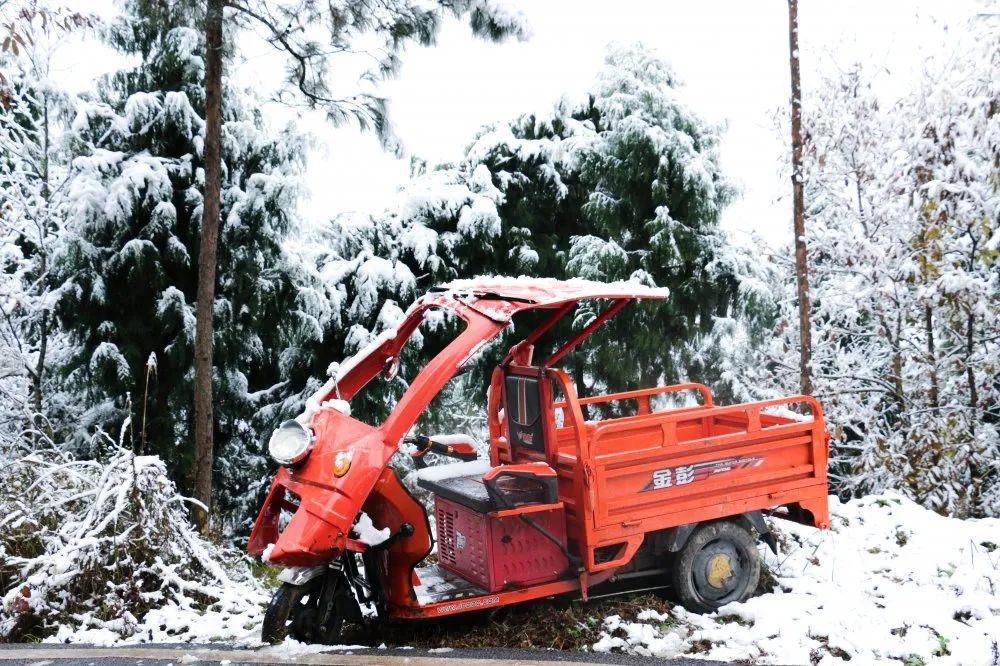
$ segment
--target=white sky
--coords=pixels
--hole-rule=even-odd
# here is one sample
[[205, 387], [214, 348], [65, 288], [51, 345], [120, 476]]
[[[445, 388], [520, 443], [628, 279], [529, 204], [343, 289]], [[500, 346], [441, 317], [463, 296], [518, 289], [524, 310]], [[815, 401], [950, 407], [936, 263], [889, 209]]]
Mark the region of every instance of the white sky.
[[[408, 152], [433, 162], [456, 160], [479, 126], [550, 106], [563, 94], [587, 91], [602, 62], [606, 43], [638, 40], [658, 50], [684, 82], [689, 103], [706, 117], [727, 125], [721, 149], [724, 170], [740, 185], [742, 196], [724, 213], [723, 224], [740, 241], [746, 242], [753, 230], [774, 245], [791, 239], [790, 182], [779, 170], [786, 151], [784, 139], [775, 128], [775, 114], [786, 109], [789, 96], [787, 4], [780, 0], [716, 0], [655, 2], [639, 0], [618, 0], [614, 3], [573, 0], [546, 0], [523, 4], [534, 34], [526, 43], [487, 44], [472, 37], [467, 27], [455, 22], [446, 27], [435, 49], [410, 49], [400, 77], [386, 85], [397, 130]], [[907, 80], [941, 29], [934, 18], [962, 25], [970, 3], [857, 0], [801, 0], [800, 31], [805, 88], [817, 67], [846, 66], [859, 59], [880, 63]], [[319, 148], [310, 161], [307, 181], [313, 194], [303, 212], [319, 222], [337, 211], [376, 209], [408, 178], [409, 160], [398, 160], [380, 151], [375, 140], [350, 129], [333, 131], [320, 122], [307, 124], [319, 137]]]
[[[322, 223], [343, 210], [379, 210], [409, 174], [409, 155], [417, 155], [432, 163], [459, 159], [466, 144], [482, 124], [505, 120], [527, 111], [545, 109], [565, 93], [578, 94], [587, 90], [601, 65], [606, 44], [615, 41], [642, 41], [665, 57], [685, 85], [685, 98], [698, 113], [727, 126], [721, 148], [724, 171], [742, 188], [741, 197], [724, 212], [723, 223], [738, 242], [748, 242], [753, 231], [773, 245], [790, 240], [791, 217], [788, 178], [780, 171], [786, 150], [785, 138], [776, 131], [775, 113], [787, 113], [788, 90], [787, 3], [782, 0], [669, 0], [617, 0], [613, 3], [579, 0], [520, 0], [534, 33], [528, 42], [492, 44], [473, 38], [468, 28], [455, 20], [446, 25], [435, 48], [414, 48], [405, 54], [401, 76], [382, 87], [391, 102], [395, 126], [408, 154], [400, 160], [382, 151], [374, 138], [351, 128], [332, 129], [318, 114], [301, 114], [298, 125], [314, 135], [316, 146], [309, 159], [306, 180], [309, 196], [301, 211], [309, 223]], [[969, 15], [987, 3], [979, 0], [800, 0], [800, 38], [805, 96], [817, 72], [847, 67], [857, 60], [885, 66], [881, 92], [888, 96], [905, 88], [931, 47], [947, 37], [947, 27], [962, 29]], [[242, 51], [245, 59], [230, 72], [241, 83], [255, 86], [265, 96], [280, 73], [280, 62], [261, 44], [248, 40]], [[81, 83], [108, 66], [96, 55], [84, 62], [76, 58], [66, 73]], [[294, 114], [273, 104], [268, 107], [276, 122], [294, 118]], [[108, 0], [89, 0], [104, 15]]]

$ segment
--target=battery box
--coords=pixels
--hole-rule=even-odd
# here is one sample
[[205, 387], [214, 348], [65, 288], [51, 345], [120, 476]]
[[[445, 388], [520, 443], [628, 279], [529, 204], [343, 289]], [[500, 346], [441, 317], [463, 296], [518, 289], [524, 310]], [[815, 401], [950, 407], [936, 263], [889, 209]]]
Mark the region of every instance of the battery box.
[[[435, 496], [435, 513], [437, 528], [439, 566], [457, 574], [491, 593], [550, 581], [558, 578], [567, 570], [568, 562], [561, 548], [536, 528], [528, 524], [518, 515], [491, 516], [440, 496]], [[528, 518], [544, 529], [565, 547], [566, 541], [564, 511], [559, 509], [527, 513]]]
[[418, 485], [434, 493], [438, 549], [438, 565], [491, 593], [552, 581], [563, 576], [567, 570], [565, 512], [559, 501], [555, 474], [546, 466], [482, 468], [469, 473], [461, 462], [454, 467], [463, 473], [432, 478], [418, 477]]

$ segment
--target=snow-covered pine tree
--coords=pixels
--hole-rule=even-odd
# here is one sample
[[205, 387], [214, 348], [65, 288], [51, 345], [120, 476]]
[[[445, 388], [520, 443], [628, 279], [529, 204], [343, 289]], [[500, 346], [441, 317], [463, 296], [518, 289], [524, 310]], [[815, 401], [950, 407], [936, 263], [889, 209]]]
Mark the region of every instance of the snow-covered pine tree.
[[[354, 120], [362, 130], [374, 130], [385, 147], [398, 148], [388, 117], [387, 102], [369, 85], [398, 73], [404, 48], [414, 43], [426, 46], [433, 45], [446, 17], [467, 19], [473, 35], [496, 42], [509, 37], [524, 38], [529, 33], [521, 12], [509, 11], [495, 0], [386, 0], [379, 2], [317, 2], [313, 0], [288, 0], [282, 1], [244, 0], [238, 1], [208, 0], [204, 25], [208, 55], [203, 79], [206, 96], [206, 130], [204, 134], [205, 181], [201, 247], [198, 259], [200, 280], [196, 313], [195, 396], [195, 446], [198, 463], [193, 494], [206, 505], [211, 503], [213, 444], [212, 347], [213, 311], [204, 304], [211, 299], [218, 262], [216, 248], [218, 243], [221, 100], [222, 61], [224, 9], [232, 10], [233, 26], [250, 26], [285, 58], [287, 78], [277, 97], [285, 102], [324, 112], [328, 120], [337, 125]], [[347, 94], [332, 85], [331, 70], [342, 76], [342, 70], [354, 71], [361, 86]], [[206, 527], [205, 514], [199, 510], [195, 515], [203, 532]]]
[[[676, 81], [668, 66], [640, 44], [612, 49], [593, 89], [581, 98], [563, 100], [547, 115], [530, 114], [480, 132], [459, 163], [416, 175], [393, 206], [380, 215], [343, 217], [333, 223], [323, 244], [335, 249], [319, 258], [331, 284], [341, 283], [342, 305], [359, 340], [379, 332], [385, 306], [395, 310], [432, 285], [452, 278], [496, 274], [634, 281], [671, 288], [673, 297], [663, 304], [645, 304], [598, 332], [586, 346], [563, 362], [588, 393], [690, 378], [717, 382], [723, 371], [724, 344], [769, 330], [759, 324], [771, 308], [769, 295], [746, 277], [754, 275], [755, 265], [730, 246], [717, 221], [733, 190], [718, 168], [718, 129], [699, 118], [680, 100]], [[483, 382], [491, 362], [487, 353], [472, 394], [465, 401], [470, 409], [481, 409]], [[450, 408], [429, 418], [442, 427], [455, 412], [453, 399]], [[330, 357], [318, 354], [312, 372], [323, 372]], [[596, 313], [585, 308], [574, 323], [578, 329]], [[437, 335], [423, 336], [430, 349]], [[363, 418], [368, 410], [354, 408]]]
[[[312, 267], [311, 281], [323, 286], [323, 292], [316, 297], [330, 309], [320, 336], [301, 349], [300, 359], [309, 361], [286, 366], [286, 384], [281, 387], [280, 398], [262, 407], [258, 415], [261, 428], [268, 429], [301, 411], [304, 398], [320, 388], [328, 374], [335, 370], [334, 364], [367, 346], [377, 335], [394, 326], [402, 319], [405, 307], [418, 295], [415, 276], [395, 250], [396, 240], [393, 230], [382, 227], [366, 215], [345, 215], [332, 222], [331, 229], [310, 232], [290, 243], [290, 248], [300, 259], [301, 263]], [[399, 372], [391, 383], [373, 382], [352, 400], [352, 414], [376, 423], [388, 413], [394, 396], [398, 397], [406, 387], [406, 379], [412, 376], [423, 337], [419, 329], [401, 355]]]
[[[202, 18], [193, 2], [150, 3], [138, 0], [124, 4], [123, 13], [108, 30], [108, 42], [140, 62], [102, 81], [96, 100], [81, 105], [72, 127], [73, 148], [72, 211], [64, 247], [58, 259], [58, 316], [76, 351], [63, 368], [67, 390], [82, 393], [86, 410], [73, 418], [71, 435], [83, 440], [97, 427], [110, 430], [128, 419], [135, 448], [162, 456], [183, 487], [191, 479], [192, 357], [197, 255], [201, 214], [203, 106], [203, 41], [196, 27]], [[280, 245], [293, 225], [303, 139], [291, 130], [276, 131], [265, 125], [253, 93], [225, 86], [223, 217], [217, 297], [215, 344], [217, 435], [221, 450], [216, 462], [223, 509], [248, 496], [246, 485], [262, 476], [261, 435], [249, 421], [285, 373], [296, 365], [305, 340], [322, 334], [328, 309], [324, 298]]]
[[743, 331], [757, 330], [770, 310], [767, 294], [751, 290], [754, 268], [748, 254], [732, 246], [718, 223], [723, 207], [730, 202], [734, 191], [718, 166], [719, 128], [707, 123], [685, 104], [678, 84], [668, 65], [648, 50], [638, 45], [612, 49], [580, 118], [592, 122], [597, 136], [593, 144], [579, 153], [583, 200], [563, 200], [566, 219], [579, 210], [583, 227], [574, 233], [565, 252], [567, 275], [600, 279], [632, 279], [670, 288], [671, 298], [655, 306], [635, 308], [629, 317], [614, 319], [577, 358], [577, 377], [600, 368], [588, 391], [621, 389], [689, 379], [710, 382], [725, 393], [726, 387], [719, 384], [720, 338], [734, 334], [733, 318], [739, 315]]

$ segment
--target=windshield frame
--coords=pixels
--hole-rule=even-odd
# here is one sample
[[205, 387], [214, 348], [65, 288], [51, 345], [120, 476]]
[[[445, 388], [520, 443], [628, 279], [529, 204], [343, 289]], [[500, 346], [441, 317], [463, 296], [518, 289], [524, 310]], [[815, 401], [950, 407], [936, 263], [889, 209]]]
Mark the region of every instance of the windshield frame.
[[383, 332], [364, 348], [341, 363], [334, 375], [312, 396], [307, 400], [306, 413], [308, 417], [319, 411], [326, 402], [332, 400], [349, 401], [382, 372], [388, 360], [396, 358], [423, 321], [428, 311], [437, 308], [448, 310], [463, 320], [465, 326], [444, 348], [421, 368], [380, 427], [387, 442], [397, 441], [406, 434], [429, 403], [477, 350], [504, 330], [509, 322], [509, 317], [489, 316], [467, 303], [441, 295], [431, 294], [415, 301], [397, 325]]

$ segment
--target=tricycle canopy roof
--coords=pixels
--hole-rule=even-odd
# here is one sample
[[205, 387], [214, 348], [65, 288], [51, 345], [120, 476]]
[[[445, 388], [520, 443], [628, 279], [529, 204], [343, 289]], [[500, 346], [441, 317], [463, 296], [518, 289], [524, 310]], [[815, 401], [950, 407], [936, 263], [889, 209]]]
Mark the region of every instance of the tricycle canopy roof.
[[545, 364], [551, 366], [628, 303], [637, 299], [664, 299], [669, 290], [628, 282], [605, 283], [581, 279], [559, 280], [549, 278], [499, 277], [452, 281], [433, 289], [412, 304], [404, 317], [394, 328], [386, 330], [344, 363], [331, 367], [331, 377], [323, 387], [307, 401], [307, 411], [298, 418], [305, 423], [327, 401], [335, 398], [348, 400], [379, 372], [394, 373], [400, 350], [420, 323], [429, 308], [442, 307], [457, 313], [467, 321], [467, 327], [449, 345], [426, 365], [412, 382], [383, 427], [393, 431], [390, 441], [397, 439], [410, 427], [426, 404], [473, 354], [510, 324], [512, 316], [519, 312], [538, 308], [555, 310], [536, 328], [509, 350], [503, 365], [515, 360], [525, 362], [534, 343], [581, 300], [604, 299], [614, 302], [548, 358]]
[[567, 303], [590, 299], [665, 299], [669, 294], [669, 289], [651, 287], [632, 282], [621, 281], [608, 283], [576, 278], [567, 280], [559, 280], [551, 278], [488, 276], [472, 279], [455, 280], [432, 289], [428, 295], [446, 293], [460, 298], [464, 295], [473, 295], [483, 299], [509, 301], [517, 304], [516, 310], [554, 307]]

